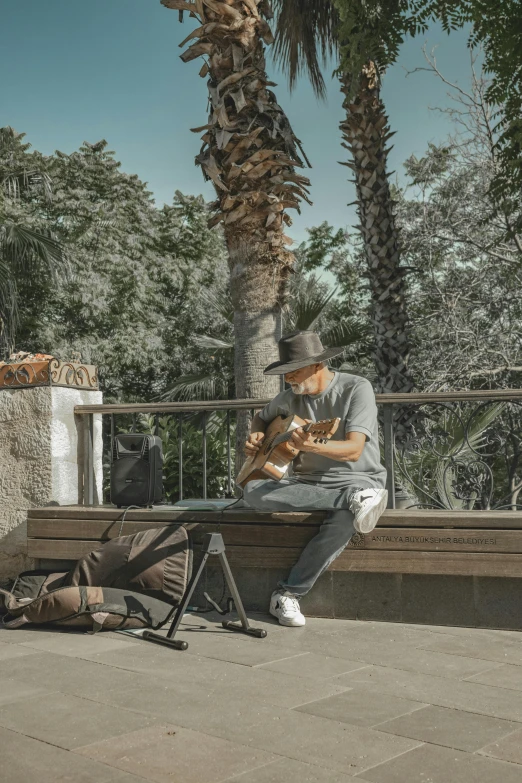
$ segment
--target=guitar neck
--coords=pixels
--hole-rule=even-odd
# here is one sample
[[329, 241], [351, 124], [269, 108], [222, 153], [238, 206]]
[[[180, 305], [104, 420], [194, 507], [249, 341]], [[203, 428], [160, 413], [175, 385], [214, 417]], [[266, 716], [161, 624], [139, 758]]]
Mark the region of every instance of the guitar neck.
[[291, 439], [293, 430], [291, 430], [291, 431], [279, 434], [280, 435], [276, 436], [272, 442], [271, 446], [274, 447], [283, 443], [287, 442]]
[[[288, 432], [282, 433], [275, 438], [271, 446], [276, 446], [289, 441], [291, 438], [294, 430], [289, 430]], [[302, 427], [304, 432], [309, 432], [313, 428], [314, 424], [313, 422]]]

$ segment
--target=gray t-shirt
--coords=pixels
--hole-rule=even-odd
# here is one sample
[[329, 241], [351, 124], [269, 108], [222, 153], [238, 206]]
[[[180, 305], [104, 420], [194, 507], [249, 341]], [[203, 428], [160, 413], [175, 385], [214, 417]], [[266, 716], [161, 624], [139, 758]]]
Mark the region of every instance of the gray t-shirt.
[[304, 419], [316, 421], [338, 417], [342, 420], [332, 440], [345, 440], [346, 434], [351, 431], [363, 432], [367, 437], [360, 459], [355, 462], [340, 462], [317, 454], [301, 452], [293, 462], [293, 476], [299, 480], [308, 483], [318, 483], [326, 485], [330, 488], [342, 487], [354, 483], [354, 478], [369, 479], [378, 486], [385, 487], [387, 473], [380, 461], [377, 414], [375, 395], [371, 383], [366, 379], [346, 373], [334, 372], [334, 376], [329, 385], [322, 393], [315, 395], [295, 395], [291, 389], [280, 392], [259, 414], [260, 418], [269, 424], [277, 415], [297, 415]]

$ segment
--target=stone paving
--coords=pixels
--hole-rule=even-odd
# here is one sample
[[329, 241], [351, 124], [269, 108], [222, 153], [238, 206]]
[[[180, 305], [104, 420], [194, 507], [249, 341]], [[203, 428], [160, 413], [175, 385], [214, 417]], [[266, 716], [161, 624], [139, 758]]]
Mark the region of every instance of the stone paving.
[[391, 624], [309, 618], [304, 629], [283, 629], [264, 615], [252, 616], [254, 624], [267, 628], [268, 638], [259, 640], [223, 630], [216, 615], [187, 615], [180, 636], [190, 642], [188, 651], [178, 652], [124, 634], [19, 630], [0, 630], [0, 704], [1, 780], [10, 783], [221, 783], [446, 783], [522, 783], [522, 633], [450, 627]]

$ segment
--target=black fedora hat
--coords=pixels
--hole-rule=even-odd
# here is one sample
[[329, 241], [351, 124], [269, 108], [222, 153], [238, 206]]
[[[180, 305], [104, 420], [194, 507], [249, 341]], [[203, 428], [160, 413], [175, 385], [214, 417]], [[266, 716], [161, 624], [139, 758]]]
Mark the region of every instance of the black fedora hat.
[[318, 335], [312, 331], [296, 331], [281, 338], [278, 343], [280, 361], [271, 364], [263, 370], [265, 375], [280, 375], [314, 364], [319, 363], [342, 353], [345, 348], [339, 347], [324, 348]]

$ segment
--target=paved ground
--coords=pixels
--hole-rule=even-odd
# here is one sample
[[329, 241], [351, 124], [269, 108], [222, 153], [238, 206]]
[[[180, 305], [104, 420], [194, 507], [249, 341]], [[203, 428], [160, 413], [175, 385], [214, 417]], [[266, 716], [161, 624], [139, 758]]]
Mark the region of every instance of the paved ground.
[[29, 630], [0, 630], [0, 708], [1, 780], [11, 783], [141, 783], [148, 781], [175, 783], [362, 783], [522, 783], [522, 634], [514, 632], [310, 619], [305, 629], [283, 629], [263, 617], [254, 618], [270, 632], [263, 641], [222, 631], [211, 615], [187, 617], [182, 636], [191, 643], [188, 652], [178, 652], [115, 633], [95, 635]]

